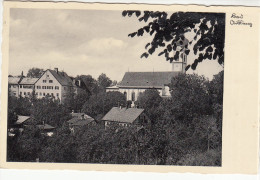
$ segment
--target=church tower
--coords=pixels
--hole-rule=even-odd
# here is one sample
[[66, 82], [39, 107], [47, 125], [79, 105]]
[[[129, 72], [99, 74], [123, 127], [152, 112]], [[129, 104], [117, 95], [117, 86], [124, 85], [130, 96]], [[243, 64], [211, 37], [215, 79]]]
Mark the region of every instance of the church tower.
[[177, 61], [175, 60], [172, 61], [172, 71], [175, 72], [186, 73], [185, 69], [187, 65], [187, 55], [185, 53], [185, 49], [186, 51], [189, 42], [187, 38], [186, 40], [185, 36], [184, 39], [180, 39], [176, 44], [177, 44], [177, 50], [179, 50], [181, 55], [180, 55], [178, 60]]
[[184, 52], [182, 56], [180, 56], [180, 57], [177, 61], [175, 60], [172, 61], [172, 71], [175, 72], [179, 72], [184, 73], [186, 72], [185, 69], [187, 65], [187, 56]]

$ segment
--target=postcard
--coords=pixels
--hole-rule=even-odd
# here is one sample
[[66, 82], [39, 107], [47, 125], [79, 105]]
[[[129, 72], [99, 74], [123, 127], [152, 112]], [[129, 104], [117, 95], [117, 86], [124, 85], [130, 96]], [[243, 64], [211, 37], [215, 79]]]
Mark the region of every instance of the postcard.
[[2, 50], [3, 54], [2, 69], [0, 164], [3, 168], [99, 170], [106, 171], [178, 172], [209, 173], [227, 173], [256, 174], [258, 170], [259, 138], [259, 18], [259, 7], [178, 5], [119, 4], [63, 2], [4, 2], [3, 37]]

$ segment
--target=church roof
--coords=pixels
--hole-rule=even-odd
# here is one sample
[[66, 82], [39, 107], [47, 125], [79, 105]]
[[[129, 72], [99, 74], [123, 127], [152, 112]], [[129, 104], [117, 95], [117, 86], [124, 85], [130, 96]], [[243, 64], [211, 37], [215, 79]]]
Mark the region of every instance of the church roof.
[[107, 121], [113, 121], [125, 123], [133, 123], [141, 114], [144, 110], [145, 109], [131, 108], [123, 108], [113, 107], [102, 119], [102, 120]]
[[178, 75], [180, 73], [178, 72], [174, 72], [170, 71], [168, 72], [126, 72], [121, 83], [119, 87], [136, 87], [155, 88], [160, 88], [165, 85], [170, 83], [172, 78], [173, 77]]

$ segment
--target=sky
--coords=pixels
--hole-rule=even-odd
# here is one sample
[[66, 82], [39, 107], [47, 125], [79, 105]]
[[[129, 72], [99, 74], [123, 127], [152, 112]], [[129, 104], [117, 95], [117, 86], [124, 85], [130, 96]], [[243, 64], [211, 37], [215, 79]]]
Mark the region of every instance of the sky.
[[[164, 59], [164, 56], [157, 56], [159, 51], [148, 58], [140, 58], [141, 54], [145, 51], [144, 47], [153, 38], [149, 35], [145, 35], [141, 37], [131, 38], [127, 35], [143, 27], [144, 23], [138, 21], [136, 17], [122, 17], [121, 11], [87, 10], [37, 9], [19, 9], [15, 8], [10, 10], [10, 28], [9, 61], [9, 74], [14, 75], [20, 75], [22, 71], [26, 74], [29, 69], [35, 67], [45, 69], [53, 69], [56, 67], [60, 70], [64, 70], [69, 76], [86, 75], [92, 75], [95, 79], [102, 73], [104, 73], [113, 80], [121, 81], [125, 72], [130, 71], [171, 71], [171, 64]], [[195, 73], [206, 76], [207, 78], [212, 79], [213, 75], [218, 73], [223, 68], [215, 61], [205, 61], [197, 66], [196, 71], [189, 70], [188, 73]], [[195, 55], [191, 54], [188, 57], [188, 63], [195, 59]]]

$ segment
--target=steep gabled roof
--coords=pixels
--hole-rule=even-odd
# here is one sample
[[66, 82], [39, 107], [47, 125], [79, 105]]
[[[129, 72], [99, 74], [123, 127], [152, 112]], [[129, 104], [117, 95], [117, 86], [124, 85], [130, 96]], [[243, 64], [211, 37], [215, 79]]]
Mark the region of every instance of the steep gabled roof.
[[168, 71], [170, 72], [126, 72], [121, 83], [120, 83], [119, 87], [136, 87], [155, 88], [160, 88], [165, 85], [170, 83], [172, 78], [173, 77], [178, 75], [180, 73], [178, 72], [174, 72]]
[[29, 85], [34, 85], [39, 78], [23, 78], [19, 84], [21, 84], [24, 85], [22, 84]]
[[131, 108], [123, 108], [113, 107], [102, 119], [102, 120], [107, 121], [113, 121], [127, 123], [132, 123], [141, 115], [144, 110], [145, 109]]
[[74, 86], [73, 82], [69, 76], [64, 72], [58, 72], [60, 71], [56, 72], [55, 70], [51, 70], [50, 69], [46, 70], [51, 72], [51, 73], [57, 80], [62, 86]]

